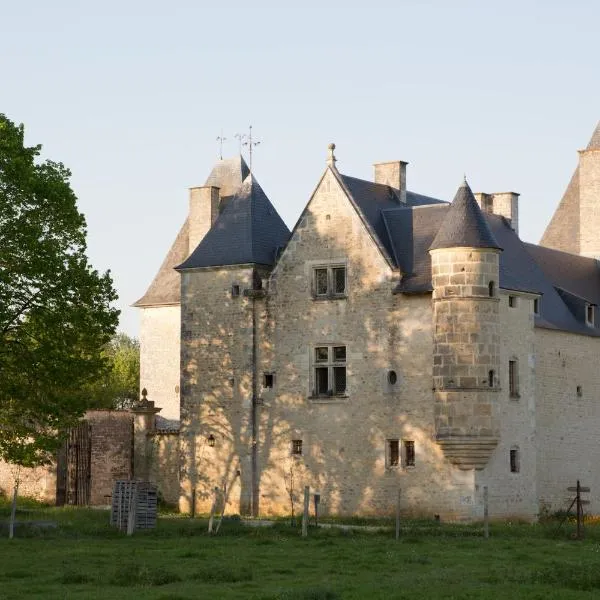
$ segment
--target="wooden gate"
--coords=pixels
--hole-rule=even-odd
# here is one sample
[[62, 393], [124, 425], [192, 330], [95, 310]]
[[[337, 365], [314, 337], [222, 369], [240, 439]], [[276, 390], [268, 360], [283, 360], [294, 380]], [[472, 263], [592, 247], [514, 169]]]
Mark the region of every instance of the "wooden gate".
[[83, 506], [88, 505], [90, 500], [91, 480], [91, 424], [83, 420], [77, 427], [71, 429], [64, 445], [59, 452], [57, 458], [57, 484], [56, 505], [66, 504]]

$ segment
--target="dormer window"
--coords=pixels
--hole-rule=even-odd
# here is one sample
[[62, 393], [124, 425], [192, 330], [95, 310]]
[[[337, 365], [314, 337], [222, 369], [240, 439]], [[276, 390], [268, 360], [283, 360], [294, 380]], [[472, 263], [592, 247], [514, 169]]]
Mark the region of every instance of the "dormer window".
[[595, 316], [594, 305], [589, 303], [586, 303], [585, 309], [586, 319], [586, 324], [589, 326], [594, 327], [595, 325]]

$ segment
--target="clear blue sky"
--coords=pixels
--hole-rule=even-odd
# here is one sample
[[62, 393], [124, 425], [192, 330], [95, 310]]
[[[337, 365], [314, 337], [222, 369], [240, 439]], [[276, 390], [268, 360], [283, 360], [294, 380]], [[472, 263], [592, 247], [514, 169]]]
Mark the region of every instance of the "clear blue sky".
[[538, 241], [577, 163], [577, 150], [585, 146], [600, 116], [600, 3], [593, 0], [483, 2], [454, 0], [372, 1], [229, 2], [108, 0], [101, 2], [0, 0], [0, 112], [25, 125], [28, 144], [43, 143], [43, 156], [64, 162], [73, 172], [72, 183], [88, 221], [90, 258], [96, 269], [111, 269], [120, 297], [122, 330], [137, 336], [138, 314], [128, 306], [142, 295], [155, 274], [187, 213], [187, 187], [203, 183], [219, 153], [216, 139], [222, 128], [226, 137], [225, 156], [238, 152], [233, 135], [251, 125], [260, 144], [254, 158], [254, 173], [288, 225], [292, 228], [324, 168], [327, 142], [335, 141], [340, 172], [370, 179], [372, 162], [399, 159], [408, 160], [408, 189], [450, 200], [465, 172], [474, 191], [516, 191], [521, 193], [521, 236], [528, 241]]

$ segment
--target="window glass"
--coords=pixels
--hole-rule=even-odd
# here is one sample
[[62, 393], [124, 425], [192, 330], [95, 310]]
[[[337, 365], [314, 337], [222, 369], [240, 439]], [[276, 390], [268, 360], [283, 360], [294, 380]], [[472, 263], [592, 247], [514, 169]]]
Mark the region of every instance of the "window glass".
[[318, 362], [327, 362], [328, 360], [328, 347], [317, 347], [315, 350], [315, 361]]
[[328, 283], [327, 268], [320, 268], [315, 270], [315, 287], [317, 295], [327, 295], [328, 291]]
[[346, 271], [345, 267], [340, 267], [336, 268], [333, 268], [334, 292], [336, 294], [344, 294], [346, 285]]

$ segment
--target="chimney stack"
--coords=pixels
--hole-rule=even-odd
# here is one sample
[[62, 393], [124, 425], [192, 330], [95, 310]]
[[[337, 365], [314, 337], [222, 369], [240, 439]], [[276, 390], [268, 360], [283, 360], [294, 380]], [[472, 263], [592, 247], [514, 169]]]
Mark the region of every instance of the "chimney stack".
[[190, 187], [188, 229], [189, 241], [188, 254], [192, 253], [207, 233], [216, 219], [219, 213], [220, 196], [218, 187], [210, 186]]
[[474, 196], [482, 211], [502, 216], [506, 218], [510, 223], [511, 228], [518, 234], [519, 233], [518, 206], [519, 194], [514, 192], [492, 193], [475, 193]]
[[402, 204], [406, 204], [406, 167], [408, 163], [403, 161], [388, 161], [390, 162], [374, 163], [374, 179], [375, 183], [387, 185], [393, 188], [398, 192], [398, 196]]

